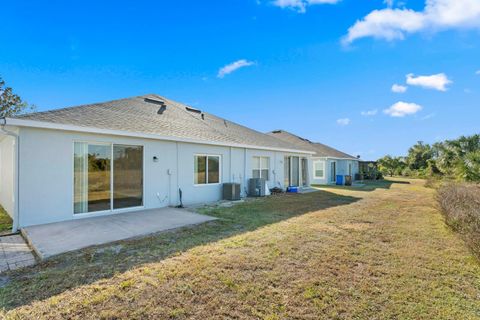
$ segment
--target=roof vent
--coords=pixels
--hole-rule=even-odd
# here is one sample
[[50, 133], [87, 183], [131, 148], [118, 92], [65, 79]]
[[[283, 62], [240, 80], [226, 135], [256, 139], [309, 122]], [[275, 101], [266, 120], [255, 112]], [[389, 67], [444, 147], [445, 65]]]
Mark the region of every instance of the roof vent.
[[166, 105], [164, 101], [159, 99], [149, 98], [144, 98], [144, 100], [145, 102], [155, 104], [160, 106], [160, 107], [157, 112], [157, 114], [162, 115], [166, 109], [167, 106]]
[[186, 108], [186, 110], [191, 112], [198, 113], [202, 113], [202, 111], [198, 109], [188, 106], [184, 107]]
[[144, 98], [144, 101], [150, 103], [161, 105], [165, 105], [165, 102], [163, 100], [152, 98]]
[[160, 105], [162, 106], [158, 109], [157, 114], [159, 114], [159, 115], [163, 114], [166, 109], [166, 105]]
[[272, 132], [272, 133], [277, 134], [278, 133], [282, 133], [282, 130], [275, 130], [273, 131]]

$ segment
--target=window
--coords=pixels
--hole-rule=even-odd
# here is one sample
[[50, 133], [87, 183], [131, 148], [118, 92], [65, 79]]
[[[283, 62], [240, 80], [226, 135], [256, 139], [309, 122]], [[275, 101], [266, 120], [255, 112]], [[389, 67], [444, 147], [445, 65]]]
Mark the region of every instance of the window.
[[256, 156], [252, 157], [252, 177], [255, 178], [262, 178], [266, 180], [267, 182], [269, 179], [269, 170], [270, 158], [268, 157], [261, 157]]
[[96, 143], [74, 142], [74, 214], [102, 211], [132, 207], [143, 206], [143, 146], [137, 146], [116, 145]]
[[325, 161], [320, 160], [314, 162], [314, 175], [316, 179], [324, 179], [325, 177]]
[[218, 184], [220, 181], [220, 156], [202, 155], [195, 155], [194, 160], [194, 184], [198, 185], [205, 184]]

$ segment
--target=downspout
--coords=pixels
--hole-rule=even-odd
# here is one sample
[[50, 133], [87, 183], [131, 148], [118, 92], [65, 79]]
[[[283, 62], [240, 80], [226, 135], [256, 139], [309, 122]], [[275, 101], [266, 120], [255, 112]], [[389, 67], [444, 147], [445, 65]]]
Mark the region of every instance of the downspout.
[[12, 232], [14, 233], [18, 231], [19, 221], [19, 211], [20, 207], [19, 202], [19, 170], [20, 158], [19, 147], [20, 139], [18, 134], [14, 132], [8, 131], [5, 127], [7, 123], [6, 118], [1, 118], [2, 123], [0, 125], [0, 130], [7, 135], [14, 137], [15, 141], [15, 161], [14, 196], [14, 202], [15, 200], [13, 217]]
[[248, 191], [247, 193], [248, 188], [247, 173], [247, 148], [245, 148], [244, 151], [244, 164], [243, 181], [244, 185], [245, 197], [249, 196], [248, 195]]
[[273, 187], [277, 187], [277, 153], [275, 150], [274, 155], [274, 160], [273, 173], [272, 171], [274, 179]]
[[235, 183], [235, 177], [233, 173], [232, 172], [232, 147], [230, 147], [229, 150], [229, 170], [230, 180], [225, 182], [230, 182]]
[[176, 147], [176, 166], [175, 170], [176, 178], [176, 186], [177, 198], [177, 203], [181, 204], [180, 200], [180, 195], [179, 176], [179, 146], [178, 142], [175, 143]]

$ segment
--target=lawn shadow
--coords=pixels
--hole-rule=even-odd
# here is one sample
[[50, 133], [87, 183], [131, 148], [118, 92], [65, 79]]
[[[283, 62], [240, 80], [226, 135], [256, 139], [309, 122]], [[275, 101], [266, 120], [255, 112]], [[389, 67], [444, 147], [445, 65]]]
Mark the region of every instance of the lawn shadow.
[[362, 183], [357, 181], [356, 185], [350, 186], [325, 185], [314, 185], [314, 187], [324, 190], [333, 189], [348, 190], [352, 191], [369, 192], [374, 191], [378, 189], [389, 189], [395, 184], [410, 184], [409, 181], [392, 178], [389, 178], [381, 180], [366, 180]]
[[155, 263], [198, 246], [214, 242], [250, 231], [294, 217], [323, 209], [350, 204], [360, 200], [362, 198], [341, 195], [326, 191], [319, 191], [305, 194], [287, 194], [258, 199], [239, 204], [229, 208], [221, 207], [209, 207], [198, 210], [204, 214], [215, 216], [217, 220], [200, 225], [162, 232], [139, 239], [120, 241], [104, 245], [92, 247], [54, 257], [35, 266], [7, 273], [8, 283], [0, 287], [0, 307], [9, 310], [19, 306], [26, 305], [37, 300], [42, 300], [80, 286], [87, 285], [102, 279], [107, 279], [119, 274], [147, 263]]

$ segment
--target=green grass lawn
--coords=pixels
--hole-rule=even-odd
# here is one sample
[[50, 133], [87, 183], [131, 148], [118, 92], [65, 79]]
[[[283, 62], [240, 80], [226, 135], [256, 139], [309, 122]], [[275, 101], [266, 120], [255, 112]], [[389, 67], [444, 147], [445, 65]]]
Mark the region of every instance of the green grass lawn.
[[12, 220], [10, 217], [0, 205], [0, 234], [7, 233], [11, 232], [12, 228]]
[[7, 274], [9, 283], [0, 289], [0, 303], [6, 318], [88, 319], [93, 318], [116, 319], [214, 318], [289, 319], [293, 318], [324, 319], [478, 319], [480, 315], [480, 265], [462, 241], [446, 227], [434, 201], [434, 190], [425, 188], [421, 180], [401, 180], [388, 182], [377, 182], [365, 189], [349, 188], [325, 188], [316, 193], [278, 196], [249, 202], [230, 208], [204, 209], [205, 212], [220, 219], [197, 227], [161, 234], [138, 240], [122, 242], [63, 255], [34, 267]]

